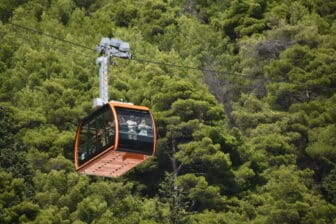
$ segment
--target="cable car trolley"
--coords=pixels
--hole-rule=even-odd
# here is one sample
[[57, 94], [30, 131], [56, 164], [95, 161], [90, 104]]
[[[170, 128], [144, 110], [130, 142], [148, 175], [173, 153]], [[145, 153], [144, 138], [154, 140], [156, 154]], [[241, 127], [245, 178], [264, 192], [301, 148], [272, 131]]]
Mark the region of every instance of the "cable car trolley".
[[82, 120], [78, 127], [75, 143], [75, 165], [77, 172], [93, 175], [101, 176], [118, 177], [149, 158], [154, 155], [156, 146], [156, 132], [154, 120], [151, 112], [147, 107], [134, 105], [127, 103], [115, 102], [111, 101]]
[[112, 177], [118, 177], [150, 158], [155, 154], [156, 144], [156, 128], [153, 116], [149, 108], [119, 101], [108, 101], [108, 81], [107, 72], [108, 64], [111, 60], [112, 56], [123, 58], [131, 58], [128, 44], [117, 39], [103, 38], [97, 48], [100, 54], [107, 54], [96, 59], [98, 64], [100, 64], [99, 75], [100, 98], [94, 99], [94, 106], [96, 110], [80, 121], [75, 138], [74, 153], [74, 158], [75, 168], [77, 172], [90, 175]]

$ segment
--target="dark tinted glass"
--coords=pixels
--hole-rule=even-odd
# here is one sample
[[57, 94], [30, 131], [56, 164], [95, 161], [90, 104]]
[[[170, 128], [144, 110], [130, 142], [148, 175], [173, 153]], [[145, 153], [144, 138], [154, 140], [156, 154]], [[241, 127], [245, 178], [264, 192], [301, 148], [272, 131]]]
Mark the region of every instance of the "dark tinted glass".
[[151, 117], [149, 111], [136, 110], [134, 109], [120, 108], [116, 108], [119, 124], [119, 139], [118, 150], [123, 151], [134, 152], [149, 155], [153, 153], [153, 144], [154, 139], [153, 130], [153, 125]]
[[79, 144], [78, 157], [79, 161], [79, 165], [81, 165], [92, 158], [105, 150], [110, 147], [114, 145], [115, 141], [115, 127], [114, 118], [110, 106], [106, 105], [83, 120], [83, 124], [80, 131]]

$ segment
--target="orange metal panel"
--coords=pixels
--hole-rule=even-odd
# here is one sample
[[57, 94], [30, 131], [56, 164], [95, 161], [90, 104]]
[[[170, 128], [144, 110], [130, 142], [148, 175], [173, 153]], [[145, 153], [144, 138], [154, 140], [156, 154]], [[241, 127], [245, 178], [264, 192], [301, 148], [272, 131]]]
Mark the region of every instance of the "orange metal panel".
[[[114, 117], [115, 115], [115, 120], [118, 122], [116, 111], [115, 112], [115, 107], [120, 107], [124, 108], [133, 109], [139, 110], [148, 111], [151, 117], [151, 119], [153, 126], [154, 139], [153, 146], [153, 151], [152, 155], [154, 155], [156, 151], [156, 137], [157, 139], [156, 130], [156, 126], [155, 121], [153, 115], [148, 107], [144, 106], [133, 105], [133, 104], [121, 102], [115, 101], [110, 101], [109, 104], [113, 111]], [[119, 135], [119, 126], [117, 122], [116, 124], [117, 130], [116, 130], [118, 134]], [[118, 149], [118, 144], [116, 144], [116, 149]], [[119, 136], [118, 136], [117, 140], [119, 140]]]
[[[77, 171], [81, 168], [85, 166], [96, 159], [97, 158], [105, 153], [106, 153], [111, 150], [115, 150], [118, 143], [118, 132], [116, 133], [115, 144], [102, 152], [102, 153], [97, 155], [81, 165], [79, 165], [78, 156], [79, 145], [80, 137], [80, 131], [82, 127], [83, 123], [83, 121], [81, 121], [78, 127], [76, 135], [74, 151], [75, 155], [74, 156], [75, 164], [75, 168]], [[111, 105], [110, 108], [111, 109], [115, 120], [116, 120], [116, 114], [114, 108], [111, 108]], [[117, 122], [116, 125], [118, 124]]]
[[78, 152], [80, 136], [80, 132], [82, 125], [82, 121], [79, 125], [77, 131], [75, 140], [74, 155], [75, 169], [76, 167], [77, 172], [92, 175], [110, 177], [118, 177], [127, 172], [131, 169], [140, 164], [146, 160], [152, 157], [146, 155], [126, 152], [122, 152], [118, 151], [119, 135], [119, 128], [118, 119], [115, 107], [119, 107], [133, 109], [138, 110], [149, 111], [152, 120], [153, 130], [154, 136], [153, 151], [152, 155], [154, 155], [156, 150], [156, 127], [153, 115], [152, 114], [148, 107], [143, 106], [139, 106], [127, 103], [113, 101], [109, 101], [109, 105], [114, 117], [116, 132], [115, 145], [106, 150], [100, 154], [92, 158], [79, 167], [78, 158]]
[[152, 156], [148, 156], [123, 152], [113, 151], [115, 150], [110, 150], [110, 151], [81, 167], [78, 171], [80, 173], [91, 175], [109, 177], [119, 177], [127, 172], [131, 169], [140, 164]]
[[[83, 164], [80, 167], [78, 164], [76, 169], [77, 171], [81, 169], [81, 168], [86, 166], [93, 162], [97, 161], [98, 158], [104, 156], [102, 155], [106, 154], [111, 151], [114, 151], [114, 146], [111, 146], [111, 147], [107, 149], [99, 154], [93, 157], [89, 160], [87, 161]], [[78, 163], [78, 156], [77, 158], [77, 165]]]
[[120, 107], [132, 109], [144, 110], [149, 111], [149, 108], [145, 106], [141, 106], [135, 105], [128, 103], [119, 102], [113, 101], [111, 101], [109, 102], [110, 106], [114, 107], [117, 106], [115, 107]]
[[109, 105], [112, 111], [114, 117], [115, 127], [116, 128], [115, 133], [115, 151], [118, 147], [119, 141], [119, 123], [116, 111], [114, 107], [110, 104]]
[[145, 155], [139, 154], [129, 153], [125, 153], [125, 156], [124, 154], [122, 160], [133, 159], [139, 160], [143, 160], [145, 159]]
[[153, 146], [153, 154], [151, 155], [154, 155], [156, 151], [156, 141], [157, 137], [156, 130], [156, 126], [154, 118], [151, 112], [152, 111], [148, 111], [150, 112], [151, 120], [152, 118], [153, 130], [153, 136], [154, 134], [153, 139], [154, 139]]
[[75, 169], [77, 170], [79, 168], [78, 159], [78, 155], [79, 139], [80, 135], [79, 134], [81, 129], [82, 123], [82, 121], [81, 121], [78, 126], [75, 139], [74, 153], [74, 157]]

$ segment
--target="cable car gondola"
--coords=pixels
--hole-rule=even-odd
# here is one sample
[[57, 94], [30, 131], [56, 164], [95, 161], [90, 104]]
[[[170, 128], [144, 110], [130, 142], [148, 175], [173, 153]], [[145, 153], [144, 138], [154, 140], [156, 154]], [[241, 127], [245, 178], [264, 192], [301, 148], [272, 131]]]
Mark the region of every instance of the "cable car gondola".
[[156, 128], [152, 113], [146, 106], [138, 106], [128, 103], [111, 101], [80, 121], [76, 134], [74, 151], [75, 167], [77, 172], [91, 175], [111, 177], [118, 177], [148, 159], [154, 155], [156, 147]]

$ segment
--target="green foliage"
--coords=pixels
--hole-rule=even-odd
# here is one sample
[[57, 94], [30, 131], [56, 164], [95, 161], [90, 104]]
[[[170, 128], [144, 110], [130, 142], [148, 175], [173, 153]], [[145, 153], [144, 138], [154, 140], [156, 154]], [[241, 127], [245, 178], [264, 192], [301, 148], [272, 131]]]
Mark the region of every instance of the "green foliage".
[[[311, 50], [307, 47], [297, 45], [283, 52], [280, 60], [271, 63], [268, 72], [269, 76], [278, 82], [271, 83], [269, 86], [271, 93], [277, 97], [274, 100], [277, 105], [284, 110], [288, 110], [293, 103], [306, 102], [319, 98], [319, 96], [327, 95], [331, 94], [335, 77], [333, 73], [330, 69], [332, 66], [325, 69], [321, 62], [322, 59], [325, 63], [329, 61], [334, 65], [332, 57], [333, 52], [328, 53], [323, 50]], [[321, 73], [325, 75], [320, 76]]]
[[24, 0], [14, 0], [16, 1], [5, 0], [0, 3], [0, 20], [3, 22], [7, 22], [12, 15], [14, 10], [20, 5], [25, 3], [28, 1]]
[[336, 157], [336, 149], [335, 151], [336, 140], [334, 137], [336, 133], [336, 126], [334, 125], [330, 125], [325, 127], [312, 129], [310, 135], [310, 144], [307, 148], [307, 153], [311, 156], [317, 158], [325, 157], [333, 161], [335, 161]]
[[2, 136], [0, 142], [0, 170], [12, 173], [16, 177], [26, 178], [26, 179], [30, 178], [31, 171], [28, 164], [26, 160], [26, 151], [25, 147], [22, 142], [16, 140], [15, 137], [18, 127], [14, 119], [14, 114], [12, 110], [5, 106], [0, 105], [0, 115], [1, 119], [0, 126], [0, 135]]
[[180, 176], [177, 181], [177, 185], [185, 195], [186, 199], [191, 201], [191, 207], [196, 210], [201, 211], [205, 209], [216, 209], [220, 210], [223, 204], [223, 200], [220, 195], [220, 191], [219, 187], [209, 186], [207, 182], [204, 177], [198, 177], [193, 174], [185, 174], [187, 175]]
[[336, 170], [335, 168], [323, 179], [323, 183], [322, 185], [325, 192], [326, 196], [329, 201], [335, 205], [336, 203], [336, 190], [335, 186], [336, 180]]
[[[329, 205], [319, 197], [309, 193], [308, 187], [312, 172], [308, 170], [300, 171], [293, 170], [293, 167], [280, 167], [279, 170], [272, 172], [266, 175], [274, 175], [271, 181], [270, 181], [260, 190], [269, 192], [264, 197], [266, 198], [258, 205], [257, 212], [262, 215], [256, 219], [256, 223], [260, 222], [265, 223], [288, 223], [293, 222], [300, 223], [323, 222], [327, 223], [332, 221], [336, 217], [332, 214], [335, 207]], [[260, 218], [264, 215], [265, 219]], [[293, 175], [294, 172], [297, 175]]]
[[249, 131], [251, 128], [255, 128], [261, 123], [273, 123], [280, 119], [284, 116], [281, 112], [271, 110], [268, 104], [262, 102], [253, 95], [242, 95], [240, 101], [235, 105], [237, 109], [232, 113], [235, 120], [236, 125], [245, 131]]
[[0, 219], [1, 223], [11, 223], [26, 222], [35, 218], [39, 211], [38, 205], [34, 204], [26, 199], [24, 179], [20, 178], [15, 178], [9, 173], [3, 172], [5, 171], [0, 171], [0, 206], [1, 210], [0, 215]]
[[220, 14], [219, 18], [215, 18], [213, 24], [219, 29], [223, 31], [226, 35], [230, 37], [231, 40], [234, 40], [243, 36], [261, 32], [266, 29], [266, 26], [263, 14], [266, 9], [266, 1], [248, 1], [239, 0], [235, 1], [232, 1], [229, 7], [229, 10], [226, 10], [224, 13]]
[[220, 213], [212, 211], [207, 211], [200, 213], [196, 213], [191, 216], [191, 223], [208, 223], [210, 224], [223, 223], [237, 224], [241, 223], [248, 223], [247, 219], [241, 215], [237, 213], [227, 212], [228, 213], [222, 212]]
[[2, 137], [0, 141], [0, 146], [1, 148], [5, 147], [10, 144], [13, 144], [13, 138], [15, 133], [15, 129], [16, 129], [12, 113], [10, 111], [6, 106], [1, 105], [0, 108], [1, 123], [0, 124], [0, 133]]
[[[3, 0], [0, 6], [0, 223], [335, 223], [336, 106], [336, 62], [335, 3], [331, 0], [287, 1], [244, 0], [224, 1], [196, 0], [192, 1], [68, 0], [47, 1], [41, 0]], [[73, 141], [78, 121], [92, 111], [92, 99], [98, 96], [98, 66], [94, 65], [96, 54], [91, 51], [102, 37], [115, 37], [130, 42], [134, 60], [112, 59], [118, 65], [109, 67], [110, 99], [128, 101], [151, 108], [156, 121], [158, 138], [156, 156], [119, 179], [112, 179], [80, 175], [74, 172], [73, 157]], [[8, 21], [31, 28], [39, 32], [12, 26]], [[90, 49], [83, 48], [71, 43], [78, 43]]]
[[[160, 184], [160, 194], [162, 202], [168, 205], [167, 219], [168, 223], [188, 223], [188, 219], [187, 212], [186, 210], [188, 205], [185, 201], [185, 196], [182, 188], [179, 188], [176, 174], [165, 173], [165, 177], [164, 181]], [[161, 221], [163, 221], [162, 218]]]
[[183, 164], [191, 166], [195, 170], [202, 172], [207, 171], [205, 170], [211, 171], [212, 168], [214, 172], [219, 172], [224, 173], [228, 170], [231, 165], [231, 162], [228, 154], [223, 153], [220, 149], [220, 145], [214, 144], [210, 138], [205, 137], [200, 141], [195, 141], [181, 145], [179, 146], [180, 150], [177, 154], [177, 159], [183, 163]]

